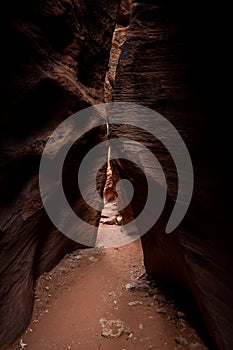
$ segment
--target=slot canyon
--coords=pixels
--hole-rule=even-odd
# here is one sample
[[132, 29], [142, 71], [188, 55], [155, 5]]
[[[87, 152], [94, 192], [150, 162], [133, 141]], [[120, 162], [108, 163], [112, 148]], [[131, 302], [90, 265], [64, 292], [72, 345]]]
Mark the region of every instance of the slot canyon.
[[[230, 128], [224, 108], [226, 99], [226, 78], [229, 72], [227, 47], [230, 43], [227, 16], [228, 8], [223, 4], [163, 0], [37, 0], [13, 1], [4, 4], [4, 9], [1, 13], [1, 64], [0, 175], [0, 350], [37, 349], [104, 349], [109, 350], [212, 349], [233, 350], [233, 290], [232, 225], [230, 207], [232, 189], [230, 166], [231, 161]], [[108, 140], [129, 139], [144, 146], [161, 164], [167, 185], [166, 202], [161, 214], [153, 226], [132, 243], [116, 247], [104, 248], [66, 237], [51, 221], [43, 205], [39, 185], [39, 171], [42, 154], [49, 138], [57, 127], [69, 117], [84, 109], [113, 102], [137, 104], [159, 113], [178, 131], [185, 143], [191, 158], [194, 176], [194, 184], [191, 202], [184, 218], [171, 234], [166, 234], [166, 226], [176, 202], [179, 183], [177, 166], [162, 142], [150, 133], [141, 128], [112, 121], [104, 116], [102, 125], [96, 127], [88, 117], [85, 127], [88, 131], [75, 141], [67, 154], [62, 171], [62, 183], [67, 200], [74, 213], [93, 227], [94, 234], [108, 235], [110, 241], [123, 225], [134, 220], [143, 210], [148, 190], [142, 169], [150, 169], [150, 160], [131, 146], [131, 160], [118, 157], [109, 158]], [[106, 151], [93, 159], [83, 186], [91, 203], [95, 190], [105, 199], [105, 205], [97, 210], [86, 202], [77, 184], [77, 173], [85, 155], [100, 143], [106, 144]], [[124, 182], [117, 186], [121, 178], [130, 181], [134, 190], [130, 204], [124, 196]], [[74, 227], [80, 237], [87, 235], [82, 225]], [[107, 325], [121, 333], [110, 335]], [[88, 178], [94, 174], [96, 184], [90, 184]], [[151, 182], [158, 186], [157, 179], [151, 175]], [[165, 140], [173, 139], [168, 129]], [[51, 187], [47, 197], [55, 196]], [[107, 320], [108, 311], [115, 320]], [[123, 144], [124, 154], [130, 152]], [[63, 139], [70, 131], [64, 130]], [[141, 169], [133, 161], [141, 163]], [[219, 24], [225, 18], [225, 24]]]

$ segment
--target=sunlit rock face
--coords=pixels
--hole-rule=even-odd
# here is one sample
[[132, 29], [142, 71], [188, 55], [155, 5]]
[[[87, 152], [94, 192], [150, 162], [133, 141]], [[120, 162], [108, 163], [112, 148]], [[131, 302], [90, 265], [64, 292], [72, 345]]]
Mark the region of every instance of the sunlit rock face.
[[[65, 253], [79, 245], [58, 232], [49, 219], [43, 208], [38, 187], [38, 174], [40, 158], [48, 137], [59, 123], [77, 111], [99, 102], [103, 102], [105, 73], [107, 69], [112, 37], [119, 6], [119, 0], [99, 0], [95, 1], [69, 0], [47, 0], [43, 1], [15, 1], [6, 3], [1, 14], [1, 57], [3, 63], [1, 67], [1, 114], [0, 129], [1, 155], [0, 159], [1, 173], [0, 191], [1, 195], [0, 228], [1, 232], [0, 269], [1, 276], [0, 299], [0, 348], [2, 349], [20, 335], [30, 320], [33, 303], [33, 285], [36, 278], [44, 271], [49, 269], [57, 263]], [[94, 130], [88, 135], [83, 137], [74, 145], [64, 166], [64, 187], [69, 201], [74, 211], [79, 211], [82, 218], [92, 224], [97, 225], [99, 220], [99, 213], [86, 206], [77, 189], [77, 167], [86, 152], [106, 137], [106, 128]], [[97, 186], [101, 194], [105, 179], [104, 169], [100, 169]], [[97, 164], [93, 164], [94, 172]]]
[[[134, 1], [131, 11], [131, 17], [126, 41], [123, 45], [114, 88], [114, 101], [134, 102], [151, 108], [160, 113], [172, 123], [184, 139], [191, 156], [194, 172], [194, 192], [189, 210], [183, 221], [173, 233], [165, 234], [165, 228], [176, 199], [178, 182], [175, 164], [164, 147], [158, 140], [135, 128], [114, 126], [110, 133], [112, 137], [124, 136], [142, 143], [148, 147], [161, 163], [166, 177], [168, 188], [168, 195], [165, 208], [159, 220], [150, 231], [142, 237], [142, 243], [147, 273], [173, 283], [173, 287], [181, 285], [194, 295], [203, 316], [216, 349], [229, 349], [233, 348], [232, 337], [233, 284], [232, 277], [232, 227], [229, 200], [232, 195], [232, 188], [226, 164], [231, 160], [229, 132], [223, 112], [225, 101], [222, 97], [223, 76], [226, 72], [223, 38], [226, 32], [217, 24], [216, 20], [224, 10], [213, 4], [209, 7], [198, 2], [190, 4], [180, 1], [176, 2], [164, 1]], [[122, 214], [126, 223], [130, 214], [138, 215], [145, 204], [147, 187], [143, 173], [131, 163], [118, 160], [112, 162], [116, 182], [119, 176], [129, 179], [135, 186], [134, 199], [129, 207]], [[141, 164], [149, 169], [146, 158]]]

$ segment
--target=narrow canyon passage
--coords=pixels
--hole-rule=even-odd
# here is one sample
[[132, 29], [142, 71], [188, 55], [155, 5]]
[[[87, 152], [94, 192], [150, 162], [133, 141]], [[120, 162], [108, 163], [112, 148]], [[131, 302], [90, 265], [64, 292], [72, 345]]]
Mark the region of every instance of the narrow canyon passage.
[[[194, 329], [190, 326], [183, 313], [174, 305], [174, 301], [163, 293], [157, 284], [146, 278], [143, 263], [143, 259], [140, 241], [136, 241], [126, 246], [113, 249], [104, 249], [96, 248], [78, 251], [69, 254], [61, 261], [57, 267], [50, 272], [42, 275], [37, 282], [35, 290], [35, 303], [32, 321], [27, 330], [8, 350], [13, 350], [26, 348], [30, 350], [53, 349], [61, 350], [68, 349], [90, 350], [101, 349], [109, 350], [158, 349], [205, 349], [204, 345]], [[120, 319], [120, 323], [115, 322]], [[116, 321], [107, 323], [111, 320]]]
[[[230, 167], [232, 134], [228, 119], [229, 111], [225, 112], [227, 84], [222, 79], [229, 76], [230, 66], [227, 62], [231, 30], [220, 25], [219, 19], [227, 19], [228, 7], [221, 4], [206, 4], [202, 2], [134, 0], [46, 0], [16, 2], [6, 2], [2, 14], [2, 53], [0, 143], [0, 350], [94, 349], [117, 350], [143, 349], [233, 350], [233, 247], [231, 200], [233, 193]], [[181, 209], [172, 231], [167, 230], [176, 208]], [[112, 179], [105, 175], [107, 166], [111, 165]], [[98, 196], [105, 198], [105, 206], [101, 217], [102, 203]], [[68, 149], [64, 162], [56, 161]], [[57, 224], [51, 217], [51, 211], [59, 219]], [[129, 240], [124, 242], [127, 228]], [[137, 220], [143, 212], [142, 220]]]

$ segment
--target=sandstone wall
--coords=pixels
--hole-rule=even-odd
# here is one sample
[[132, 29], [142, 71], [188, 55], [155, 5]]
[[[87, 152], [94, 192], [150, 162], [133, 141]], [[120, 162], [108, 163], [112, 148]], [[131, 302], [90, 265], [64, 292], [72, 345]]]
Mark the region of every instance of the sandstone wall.
[[[165, 173], [168, 186], [168, 195], [166, 207], [159, 221], [142, 239], [146, 268], [149, 274], [172, 282], [174, 287], [183, 286], [195, 296], [211, 336], [216, 349], [229, 349], [233, 348], [232, 337], [233, 324], [232, 319], [233, 301], [232, 289], [232, 226], [229, 202], [232, 194], [232, 187], [228, 167], [230, 156], [230, 133], [223, 113], [226, 100], [222, 91], [224, 85], [223, 78], [227, 71], [226, 38], [227, 32], [224, 26], [220, 26], [218, 20], [226, 15], [227, 9], [213, 4], [209, 6], [199, 2], [186, 4], [182, 1], [175, 2], [165, 1], [134, 1], [126, 42], [123, 46], [117, 73], [114, 94], [114, 101], [135, 102], [151, 108], [160, 113], [172, 123], [180, 133], [187, 145], [193, 162], [195, 182], [192, 202], [186, 217], [174, 233], [165, 235], [165, 227], [176, 198], [178, 184], [175, 165], [161, 143], [135, 128], [115, 127], [111, 130], [112, 137], [125, 136], [145, 144], [161, 162]], [[135, 199], [131, 204], [134, 215], [140, 213], [145, 202], [146, 186], [145, 179], [138, 169], [131, 164], [118, 160], [112, 163], [116, 173], [131, 180], [135, 187]], [[145, 158], [144, 166], [150, 167]], [[126, 221], [128, 215], [123, 215]]]
[[[33, 302], [33, 284], [38, 275], [54, 266], [68, 250], [80, 246], [59, 233], [49, 220], [43, 208], [38, 187], [38, 171], [41, 154], [49, 135], [60, 122], [80, 109], [102, 101], [104, 96], [104, 81], [108, 63], [112, 37], [119, 6], [119, 0], [100, 0], [96, 1], [84, 0], [62, 0], [26, 1], [8, 1], [1, 12], [1, 50], [2, 64], [1, 68], [0, 141], [1, 152], [0, 159], [1, 174], [0, 189], [1, 196], [0, 227], [0, 273], [1, 277], [0, 298], [0, 348], [2, 349], [20, 335], [30, 321]], [[101, 130], [94, 130], [89, 137], [84, 137], [74, 146], [66, 163], [64, 173], [64, 182], [66, 193], [73, 210], [80, 211], [80, 215], [90, 223], [98, 225], [99, 213], [85, 206], [77, 190], [76, 176], [74, 172], [74, 163], [78, 165], [86, 151], [106, 136], [106, 129]], [[105, 177], [104, 168], [99, 174], [98, 188], [102, 193]], [[96, 164], [92, 165], [95, 171]]]

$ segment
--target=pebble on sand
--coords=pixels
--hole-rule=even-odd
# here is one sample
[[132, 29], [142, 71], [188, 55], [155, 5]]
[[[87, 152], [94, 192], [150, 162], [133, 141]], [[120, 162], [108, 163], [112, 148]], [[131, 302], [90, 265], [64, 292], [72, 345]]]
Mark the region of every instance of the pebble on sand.
[[130, 306], [142, 305], [142, 302], [140, 301], [132, 301], [127, 304]]
[[188, 343], [188, 341], [183, 337], [179, 336], [175, 338], [176, 343], [182, 345], [187, 345]]

